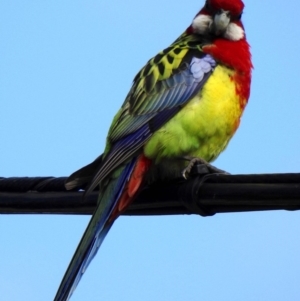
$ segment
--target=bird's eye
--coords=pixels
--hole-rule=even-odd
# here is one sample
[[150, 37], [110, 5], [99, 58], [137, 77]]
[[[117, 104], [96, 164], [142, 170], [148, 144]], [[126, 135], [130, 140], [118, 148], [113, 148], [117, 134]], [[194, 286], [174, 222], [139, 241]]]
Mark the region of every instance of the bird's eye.
[[243, 13], [242, 13], [236, 17], [236, 20], [241, 20], [242, 16]]
[[205, 4], [205, 9], [209, 12], [213, 11], [212, 10], [211, 6], [209, 2], [209, 0], [207, 0]]

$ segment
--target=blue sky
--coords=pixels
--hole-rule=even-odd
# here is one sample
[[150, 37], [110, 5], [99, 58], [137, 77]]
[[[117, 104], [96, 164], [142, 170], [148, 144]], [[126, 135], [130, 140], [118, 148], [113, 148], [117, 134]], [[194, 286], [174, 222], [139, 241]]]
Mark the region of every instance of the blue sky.
[[[148, 59], [175, 40], [190, 23], [205, 1], [154, 0], [100, 1], [91, 0], [79, 1], [7, 1], [0, 2], [0, 137], [1, 141], [0, 176], [66, 176], [95, 158], [103, 151], [106, 134], [112, 118], [122, 103], [130, 87], [132, 79]], [[122, 217], [116, 222], [95, 259], [84, 276], [71, 300], [177, 301], [186, 300], [245, 300], [298, 300], [300, 296], [299, 278], [300, 268], [300, 212], [274, 212], [227, 214], [204, 218], [198, 216]], [[254, 1], [248, 0], [243, 19], [252, 49], [254, 67], [251, 97], [239, 129], [226, 150], [214, 163], [218, 167], [237, 174], [300, 172], [299, 147], [300, 114], [299, 93], [300, 79], [299, 75], [300, 29], [298, 25], [300, 4], [276, 0]], [[2, 300], [52, 300], [67, 266], [89, 220], [89, 216], [1, 215], [0, 220], [0, 295]]]

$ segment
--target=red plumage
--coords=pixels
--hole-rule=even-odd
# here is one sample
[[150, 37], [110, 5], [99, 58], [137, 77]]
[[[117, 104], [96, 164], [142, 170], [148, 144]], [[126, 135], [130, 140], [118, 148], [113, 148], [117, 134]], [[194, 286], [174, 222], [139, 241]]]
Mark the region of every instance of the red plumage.
[[151, 164], [151, 160], [145, 157], [142, 153], [137, 159], [134, 168], [130, 177], [123, 190], [122, 194], [119, 199], [118, 203], [113, 212], [109, 220], [111, 222], [115, 220], [123, 211], [125, 211], [130, 204], [134, 199], [135, 198], [140, 187], [143, 182], [144, 177], [149, 168]]
[[215, 40], [213, 44], [208, 46], [203, 46], [203, 51], [213, 56], [216, 60], [232, 69], [236, 70], [233, 80], [238, 84], [236, 92], [245, 100], [244, 103], [241, 103], [241, 107], [244, 108], [248, 99], [250, 94], [251, 72], [252, 67], [250, 51], [249, 50], [249, 45], [245, 38], [244, 38], [239, 41], [231, 41], [224, 39], [219, 39]]
[[243, 10], [244, 6], [244, 3], [240, 0], [208, 0], [207, 2], [212, 8], [216, 10], [220, 10], [221, 9], [230, 11], [232, 15], [236, 16], [240, 15]]

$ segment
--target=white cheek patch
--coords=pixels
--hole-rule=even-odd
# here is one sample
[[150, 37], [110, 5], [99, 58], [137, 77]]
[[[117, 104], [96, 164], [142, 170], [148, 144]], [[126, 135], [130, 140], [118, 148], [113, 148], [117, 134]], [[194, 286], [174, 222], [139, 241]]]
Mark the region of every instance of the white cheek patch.
[[234, 41], [237, 41], [243, 38], [244, 36], [244, 32], [243, 28], [234, 23], [230, 23], [227, 28], [223, 36], [224, 36], [224, 38]]
[[200, 34], [204, 34], [208, 32], [211, 22], [212, 24], [212, 19], [210, 16], [206, 15], [200, 14], [193, 20], [192, 25], [192, 26], [196, 33]]

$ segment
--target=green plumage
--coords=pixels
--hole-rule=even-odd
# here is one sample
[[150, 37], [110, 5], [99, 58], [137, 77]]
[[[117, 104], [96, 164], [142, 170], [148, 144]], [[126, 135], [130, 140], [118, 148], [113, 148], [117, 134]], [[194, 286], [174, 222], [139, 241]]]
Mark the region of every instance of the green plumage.
[[[134, 78], [133, 84], [121, 108], [115, 116], [108, 133], [106, 146], [104, 154], [110, 150], [111, 144], [123, 137], [135, 131], [149, 120], [154, 115], [151, 115], [171, 106], [161, 101], [164, 94], [173, 88], [177, 83], [173, 81], [172, 76], [179, 72], [189, 64], [192, 57], [202, 57], [204, 54], [202, 50], [202, 46], [206, 45], [209, 41], [200, 40], [198, 35], [187, 35], [184, 33], [169, 47], [159, 53], [147, 62], [147, 63]], [[175, 103], [173, 105], [179, 105]]]

